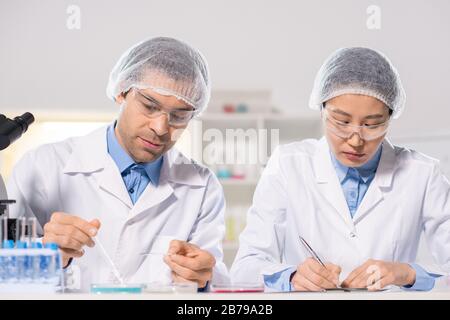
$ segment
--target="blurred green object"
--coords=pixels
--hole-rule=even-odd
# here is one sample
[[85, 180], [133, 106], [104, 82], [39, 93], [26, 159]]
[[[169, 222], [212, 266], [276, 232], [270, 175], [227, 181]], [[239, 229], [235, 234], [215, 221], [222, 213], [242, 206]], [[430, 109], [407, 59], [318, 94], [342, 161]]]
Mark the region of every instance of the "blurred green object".
[[140, 284], [91, 284], [91, 293], [98, 294], [112, 294], [123, 293], [138, 294], [143, 292], [144, 285]]
[[228, 168], [220, 168], [217, 172], [217, 177], [220, 179], [227, 179], [231, 178], [232, 175], [231, 172]]
[[248, 112], [248, 105], [243, 103], [239, 103], [241, 104], [238, 104], [236, 108], [236, 112], [240, 113], [244, 113]]

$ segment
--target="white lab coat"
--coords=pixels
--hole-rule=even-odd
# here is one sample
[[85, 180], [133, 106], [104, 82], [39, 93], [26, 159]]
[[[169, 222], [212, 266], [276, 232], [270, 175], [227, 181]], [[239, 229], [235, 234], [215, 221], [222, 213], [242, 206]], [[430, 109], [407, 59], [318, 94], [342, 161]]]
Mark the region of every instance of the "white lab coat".
[[376, 174], [352, 220], [343, 192], [330, 156], [329, 147], [326, 138], [319, 140], [307, 140], [278, 147], [268, 163], [254, 194], [253, 204], [247, 214], [247, 225], [240, 237], [240, 247], [231, 270], [232, 281], [261, 282], [264, 275], [270, 275], [302, 263], [310, 255], [302, 246], [298, 236], [303, 237], [323, 260], [342, 266], [341, 281], [354, 269], [370, 258], [397, 262], [415, 262], [421, 234], [423, 230], [430, 249], [437, 263], [429, 265], [420, 265], [428, 271], [442, 274], [450, 271], [450, 184], [440, 171], [437, 161], [414, 151], [392, 146], [388, 140], [384, 140], [381, 158]]
[[[170, 269], [162, 260], [172, 239], [184, 240], [195, 244], [214, 255], [216, 262], [212, 282], [227, 282], [227, 267], [222, 262], [223, 255], [221, 242], [225, 232], [224, 219], [225, 204], [222, 187], [213, 173], [209, 170], [193, 162], [174, 149], [169, 150], [164, 156], [159, 184], [156, 188], [150, 183], [134, 206], [133, 205], [116, 164], [107, 152], [106, 135], [106, 126], [84, 137], [72, 138], [62, 142], [42, 146], [26, 154], [17, 164], [8, 183], [9, 198], [17, 200], [17, 204], [10, 207], [10, 214], [13, 218], [23, 214], [36, 216], [42, 228], [49, 220], [53, 212], [60, 211], [76, 215], [88, 221], [96, 218], [101, 221], [98, 237], [127, 283], [170, 282]], [[81, 290], [88, 291], [91, 283], [105, 283], [114, 280], [110, 267], [106, 262], [98, 248], [85, 247], [86, 255], [73, 261], [71, 267], [76, 274], [79, 269], [81, 276]]]

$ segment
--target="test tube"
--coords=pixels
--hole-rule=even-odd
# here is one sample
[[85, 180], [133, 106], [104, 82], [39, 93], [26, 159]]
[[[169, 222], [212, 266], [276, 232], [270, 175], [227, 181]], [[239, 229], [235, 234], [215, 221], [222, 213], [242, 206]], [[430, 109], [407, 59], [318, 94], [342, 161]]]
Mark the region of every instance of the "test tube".
[[0, 249], [4, 248], [3, 247], [3, 224], [1, 219], [0, 224]]
[[7, 216], [3, 216], [1, 219], [1, 228], [3, 232], [2, 245], [3, 248], [7, 248], [9, 246], [7, 245], [8, 239], [8, 218]]
[[2, 248], [3, 248], [2, 241], [3, 243], [3, 228], [1, 224], [0, 225], [0, 282], [1, 284], [4, 280], [4, 260]]
[[27, 221], [25, 217], [21, 217], [17, 219], [16, 225], [16, 248], [26, 248], [28, 243], [27, 235], [26, 230], [27, 232]]
[[60, 281], [60, 276], [59, 255], [58, 246], [54, 243], [46, 243], [45, 248], [50, 250], [51, 252], [46, 255], [47, 263], [47, 273], [45, 276], [45, 282], [50, 283], [54, 285], [57, 285]]
[[30, 239], [29, 237], [30, 244], [30, 248], [36, 248], [37, 246], [37, 221], [36, 217], [32, 217], [28, 218], [28, 221], [30, 233]]
[[25, 238], [26, 238], [26, 217], [21, 217], [16, 219], [16, 235], [15, 237], [16, 241], [15, 246], [17, 250], [14, 254], [16, 256], [17, 270], [17, 278], [20, 282], [26, 278], [26, 267], [27, 261], [25, 253], [23, 250], [26, 246]]
[[[17, 279], [17, 266], [16, 262], [17, 260], [15, 256], [11, 254], [7, 254], [1, 258], [4, 260], [2, 261], [3, 269], [3, 275], [4, 281], [9, 282], [15, 282]], [[4, 215], [1, 219], [1, 227], [3, 231], [3, 237], [2, 241], [3, 249], [14, 249], [14, 240], [8, 240], [8, 217]]]
[[[33, 253], [31, 255], [30, 253], [29, 268], [30, 276], [33, 281], [38, 281], [40, 276], [40, 268], [41, 258], [40, 256]], [[39, 249], [39, 244], [37, 240], [37, 221], [36, 217], [31, 217], [28, 219], [29, 229], [31, 231], [30, 238], [30, 243], [29, 248], [32, 250]]]
[[[9, 248], [8, 247], [8, 230], [7, 221], [8, 221], [6, 216], [4, 216], [0, 218], [0, 248], [5, 249]], [[8, 267], [9, 267], [7, 254], [6, 254], [5, 250], [2, 250], [2, 253], [0, 257], [0, 276], [1, 282], [6, 282], [8, 279]]]

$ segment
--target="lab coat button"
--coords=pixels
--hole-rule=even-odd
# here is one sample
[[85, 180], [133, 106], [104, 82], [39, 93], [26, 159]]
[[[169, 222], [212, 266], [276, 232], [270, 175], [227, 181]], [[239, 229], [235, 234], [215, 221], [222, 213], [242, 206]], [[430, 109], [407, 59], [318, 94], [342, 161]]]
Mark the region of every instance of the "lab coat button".
[[353, 232], [351, 232], [350, 235], [351, 238], [355, 238], [356, 236], [357, 235]]

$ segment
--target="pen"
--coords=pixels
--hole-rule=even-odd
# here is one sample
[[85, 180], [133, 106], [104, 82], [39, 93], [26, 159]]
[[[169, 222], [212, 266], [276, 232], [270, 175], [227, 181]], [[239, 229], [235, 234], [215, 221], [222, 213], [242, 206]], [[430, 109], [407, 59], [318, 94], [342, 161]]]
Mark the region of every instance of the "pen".
[[300, 240], [303, 245], [314, 258], [325, 268], [327, 267], [325, 265], [320, 258], [306, 241], [306, 240], [299, 236]]

